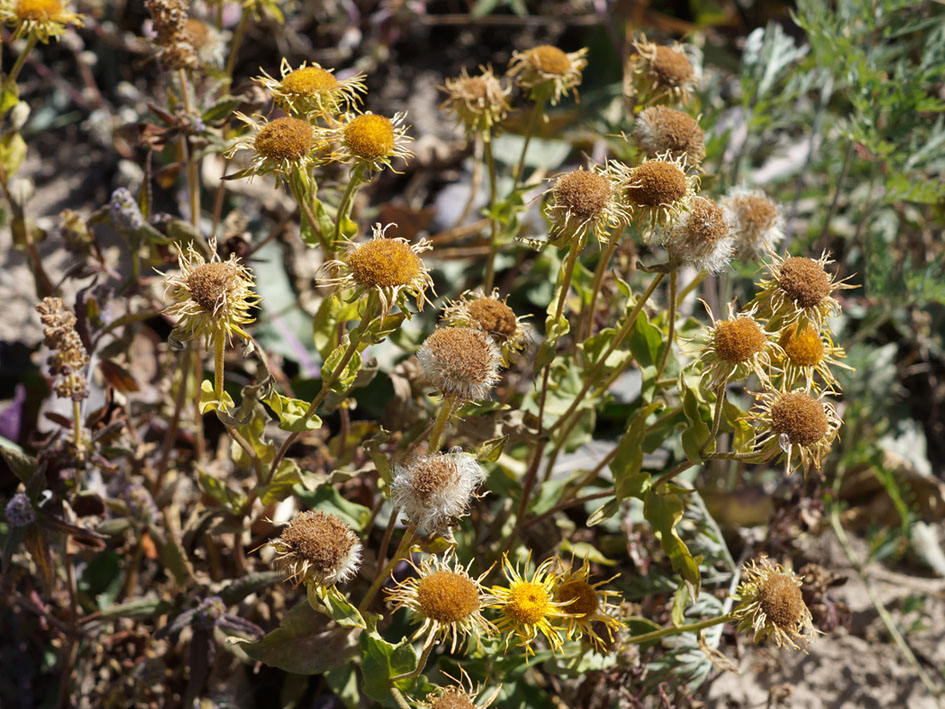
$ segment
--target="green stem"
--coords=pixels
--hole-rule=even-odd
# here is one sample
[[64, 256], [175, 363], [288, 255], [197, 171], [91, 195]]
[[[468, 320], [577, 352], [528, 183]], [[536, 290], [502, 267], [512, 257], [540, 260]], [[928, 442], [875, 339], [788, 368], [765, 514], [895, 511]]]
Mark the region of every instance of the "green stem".
[[377, 575], [359, 606], [359, 612], [364, 613], [367, 609], [382, 585], [386, 580], [394, 566], [407, 554], [414, 538], [417, 529], [417, 525], [410, 525], [406, 530], [399, 545], [391, 559], [381, 570]]
[[391, 687], [390, 692], [394, 699], [399, 709], [411, 709], [410, 705], [406, 700], [401, 692], [395, 687]]
[[225, 71], [227, 84], [231, 83], [232, 79], [238, 52], [246, 31], [251, 13], [245, 8], [243, 8], [240, 20], [234, 33], [227, 62]]
[[[188, 185], [191, 213], [191, 222], [195, 229], [199, 231], [200, 207], [200, 196], [199, 163], [194, 157], [194, 152], [188, 141], [187, 135], [182, 135], [181, 140], [185, 150], [187, 165]], [[193, 111], [190, 96], [186, 70], [182, 68], [178, 71], [182, 97], [187, 115], [191, 116]]]
[[680, 303], [684, 302], [687, 296], [697, 287], [703, 282], [707, 275], [706, 271], [702, 271], [680, 291], [677, 297], [678, 302]]
[[436, 635], [430, 632], [423, 647], [421, 656], [418, 660], [417, 666], [413, 671], [392, 677], [390, 681], [392, 683], [407, 679], [411, 679], [417, 676], [422, 672], [426, 665], [435, 642]]
[[[81, 446], [82, 446], [82, 427], [81, 406], [79, 401], [73, 400], [73, 432], [76, 454], [79, 458], [83, 457]], [[79, 481], [77, 477], [77, 488]], [[77, 468], [77, 474], [78, 472], [79, 468]]]
[[606, 250], [601, 257], [596, 267], [591, 289], [591, 299], [579, 324], [577, 332], [577, 340], [582, 341], [592, 334], [598, 296], [606, 270], [617, 248], [619, 239], [623, 231], [623, 226], [613, 236], [609, 242]]
[[352, 201], [358, 187], [364, 182], [362, 165], [358, 164], [352, 172], [351, 177], [346, 187], [338, 207], [332, 246], [339, 241], [341, 233], [341, 224], [346, 219]]
[[27, 43], [14, 65], [9, 74], [6, 81], [10, 84], [13, 84], [18, 76], [29, 54], [36, 44], [38, 38], [35, 32], [31, 32], [27, 40]]
[[483, 135], [484, 154], [489, 177], [490, 197], [489, 206], [490, 214], [489, 218], [490, 234], [490, 249], [484, 281], [484, 293], [488, 294], [492, 291], [495, 273], [495, 260], [498, 250], [498, 221], [493, 217], [497, 201], [497, 183], [491, 136], [488, 129]]
[[441, 441], [440, 441], [446, 425], [454, 409], [454, 402], [449, 399], [444, 399], [437, 414], [429, 440], [428, 447], [428, 453], [432, 454], [439, 450]]
[[532, 113], [529, 120], [525, 135], [521, 153], [514, 176], [512, 192], [514, 193], [522, 181], [529, 144], [537, 126], [539, 118], [543, 115], [543, 110], [548, 98], [548, 94], [544, 92], [536, 98]]
[[713, 418], [713, 426], [710, 434], [701, 446], [699, 451], [700, 457], [704, 456], [705, 452], [710, 444], [717, 437], [720, 425], [722, 413], [726, 399], [726, 389], [728, 378], [726, 377], [716, 386], [716, 401]]
[[296, 174], [289, 177], [290, 187], [298, 205], [319, 241], [326, 254], [331, 254], [333, 250], [322, 232], [318, 221], [312, 210], [306, 195], [302, 190], [300, 174]]
[[669, 318], [669, 324], [666, 345], [661, 355], [656, 375], [654, 380], [659, 381], [665, 368], [668, 358], [669, 353], [673, 346], [675, 337], [676, 314], [677, 304], [677, 293], [678, 273], [675, 269], [670, 275], [669, 296], [668, 314]]
[[733, 612], [724, 615], [687, 625], [675, 626], [668, 627], [647, 633], [627, 638], [624, 642], [628, 644], [639, 644], [648, 642], [665, 637], [688, 632], [696, 632], [717, 625], [738, 620]]
[[224, 386], [224, 380], [226, 333], [222, 330], [214, 334], [213, 347], [214, 345], [214, 395], [217, 401], [223, 402]]

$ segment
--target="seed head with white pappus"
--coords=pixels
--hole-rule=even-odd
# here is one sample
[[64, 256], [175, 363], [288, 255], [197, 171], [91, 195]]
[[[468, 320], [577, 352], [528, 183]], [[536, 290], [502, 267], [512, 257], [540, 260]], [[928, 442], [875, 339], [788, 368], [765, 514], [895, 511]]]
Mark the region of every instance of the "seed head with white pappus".
[[713, 200], [696, 195], [691, 201], [690, 210], [682, 213], [664, 233], [663, 242], [668, 251], [670, 260], [676, 263], [690, 265], [698, 270], [713, 274], [722, 271], [729, 263], [734, 247], [733, 218], [729, 212]]
[[428, 533], [443, 533], [457, 519], [465, 515], [472, 498], [485, 477], [485, 472], [471, 454], [450, 452], [418, 456], [395, 466], [391, 486], [391, 497], [395, 506], [401, 509], [407, 521]]
[[699, 179], [686, 173], [686, 164], [682, 159], [673, 157], [667, 153], [644, 161], [635, 167], [619, 166], [619, 179], [626, 199], [635, 221], [639, 220], [644, 236], [644, 243], [648, 242], [653, 233], [668, 226], [689, 210]]
[[479, 329], [464, 327], [439, 327], [424, 341], [417, 355], [425, 381], [440, 392], [443, 397], [459, 402], [483, 400], [488, 396], [499, 377], [498, 371], [502, 361], [500, 350], [489, 335]]
[[498, 289], [494, 289], [488, 297], [481, 291], [465, 291], [457, 301], [449, 301], [443, 312], [442, 318], [448, 325], [474, 328], [481, 330], [490, 336], [500, 348], [503, 359], [503, 364], [507, 366], [511, 359], [519, 351], [524, 349], [530, 337], [529, 329], [522, 321], [526, 316], [517, 316], [507, 302], [507, 298], [500, 298]]
[[633, 134], [638, 147], [650, 158], [663, 154], [669, 154], [672, 158], [684, 160], [688, 169], [697, 169], [705, 156], [704, 133], [697, 121], [688, 114], [672, 108], [658, 105], [647, 108], [636, 117]]
[[361, 558], [362, 544], [352, 529], [338, 517], [321, 511], [305, 511], [298, 514], [283, 531], [281, 536], [270, 542], [276, 553], [274, 564], [287, 574], [287, 579], [297, 585], [301, 583], [329, 586], [346, 581], [357, 573]]
[[757, 261], [767, 256], [784, 238], [784, 219], [779, 205], [766, 196], [762, 191], [739, 187], [730, 191], [720, 202], [733, 214], [735, 221], [734, 231], [736, 238], [736, 257], [743, 261]]

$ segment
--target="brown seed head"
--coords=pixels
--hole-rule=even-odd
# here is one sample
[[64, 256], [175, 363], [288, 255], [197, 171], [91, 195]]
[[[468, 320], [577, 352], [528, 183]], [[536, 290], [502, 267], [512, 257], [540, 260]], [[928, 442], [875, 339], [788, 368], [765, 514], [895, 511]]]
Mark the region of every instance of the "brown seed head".
[[311, 96], [335, 89], [339, 83], [332, 73], [320, 67], [310, 66], [294, 70], [287, 74], [281, 81], [281, 89], [287, 93], [303, 96]]
[[792, 444], [808, 446], [820, 441], [828, 432], [830, 423], [822, 403], [804, 392], [783, 394], [771, 407], [771, 427], [775, 434], [786, 434]]
[[767, 341], [766, 335], [758, 324], [751, 317], [740, 317], [718, 322], [715, 331], [714, 344], [715, 353], [721, 360], [734, 364], [739, 364], [747, 361], [764, 349]]
[[801, 308], [810, 308], [815, 306], [831, 294], [831, 286], [829, 278], [821, 265], [815, 260], [804, 257], [788, 257], [781, 266], [778, 281], [778, 287]]
[[455, 692], [449, 690], [437, 699], [431, 704], [431, 709], [477, 709], [475, 705], [464, 693]]
[[726, 236], [729, 232], [723, 208], [714, 201], [703, 197], [695, 197], [692, 201], [691, 210], [688, 222], [688, 239], [701, 245], [711, 245]]
[[441, 623], [457, 623], [467, 618], [480, 609], [480, 597], [478, 589], [471, 579], [458, 573], [447, 571], [438, 571], [421, 579], [417, 589], [417, 598], [420, 610], [426, 617]]
[[423, 267], [422, 260], [410, 247], [410, 245], [398, 239], [376, 238], [361, 245], [352, 250], [347, 259], [347, 263], [354, 279], [359, 285], [378, 288], [408, 286], [421, 274]]
[[687, 179], [685, 173], [677, 166], [668, 162], [657, 160], [650, 160], [642, 163], [632, 171], [631, 183], [626, 189], [627, 197], [636, 204], [648, 207], [654, 207], [674, 203], [684, 198], [687, 192]]
[[574, 601], [565, 607], [566, 613], [590, 617], [599, 609], [599, 602], [596, 591], [587, 583], [581, 580], [574, 580], [565, 583], [558, 587], [556, 595], [559, 602]]
[[572, 213], [583, 219], [596, 217], [603, 210], [612, 194], [611, 182], [605, 176], [582, 169], [578, 169], [563, 175], [556, 180], [553, 191], [556, 202]]
[[211, 313], [215, 313], [227, 295], [236, 284], [237, 270], [230, 262], [210, 262], [197, 265], [189, 275], [186, 282], [191, 299], [201, 306], [204, 311]]
[[305, 121], [290, 117], [281, 117], [270, 122], [260, 130], [255, 139], [255, 149], [262, 156], [275, 160], [297, 161], [303, 158], [312, 150], [315, 140], [314, 131], [311, 125]]
[[751, 233], [759, 233], [771, 227], [777, 217], [778, 211], [776, 205], [770, 200], [764, 197], [756, 195], [746, 195], [736, 198], [732, 203], [744, 228]]
[[675, 155], [684, 155], [693, 160], [700, 160], [704, 155], [704, 133], [698, 122], [687, 113], [666, 106], [658, 105], [643, 110], [637, 120], [641, 123], [652, 127], [652, 137], [648, 136], [645, 147], [652, 155], [668, 151]]
[[760, 591], [760, 607], [770, 621], [780, 628], [794, 628], [797, 623], [802, 622], [806, 609], [801, 590], [789, 575], [775, 572], [770, 574], [763, 584]]
[[337, 570], [340, 564], [344, 561], [358, 541], [356, 536], [346, 524], [335, 516], [319, 511], [307, 511], [298, 515], [282, 533], [281, 542], [301, 560], [307, 562], [318, 571], [328, 573]]
[[484, 297], [471, 301], [467, 307], [470, 316], [478, 325], [481, 329], [487, 332], [497, 339], [502, 341], [506, 340], [515, 334], [518, 324], [514, 311], [506, 304], [494, 298]]
[[478, 76], [464, 77], [456, 81], [455, 86], [455, 94], [472, 103], [480, 101], [486, 101], [489, 97], [489, 86], [483, 78]]
[[203, 21], [193, 18], [188, 18], [185, 27], [185, 32], [191, 44], [196, 48], [200, 48], [207, 42], [209, 35], [209, 28]]
[[807, 367], [815, 366], [821, 362], [824, 356], [824, 347], [819, 332], [808, 323], [804, 328], [799, 330], [796, 324], [784, 330], [779, 342], [791, 361], [798, 366]]
[[423, 344], [436, 363], [439, 377], [444, 383], [455, 382], [458, 388], [464, 388], [469, 383], [494, 381], [496, 368], [495, 349], [484, 332], [468, 328], [458, 327], [440, 327]]
[[662, 84], [676, 86], [693, 79], [694, 72], [690, 62], [684, 54], [672, 48], [664, 46], [657, 46], [650, 65], [653, 72]]
[[420, 457], [413, 465], [414, 472], [413, 483], [413, 489], [418, 497], [425, 498], [456, 484], [459, 478], [459, 470], [452, 460], [447, 456]]
[[342, 141], [352, 154], [364, 160], [375, 160], [391, 154], [395, 146], [395, 129], [390, 120], [383, 116], [372, 114], [363, 114], [352, 119], [343, 129]]
[[571, 62], [566, 53], [560, 49], [551, 45], [541, 45], [530, 50], [526, 53], [528, 57], [537, 69], [547, 74], [560, 75], [567, 74], [571, 67]]

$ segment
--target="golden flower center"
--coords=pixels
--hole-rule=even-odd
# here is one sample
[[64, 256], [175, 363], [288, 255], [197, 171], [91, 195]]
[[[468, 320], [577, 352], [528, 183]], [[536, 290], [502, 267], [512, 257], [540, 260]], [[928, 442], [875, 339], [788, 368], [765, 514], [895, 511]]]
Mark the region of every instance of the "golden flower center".
[[254, 145], [257, 152], [264, 157], [275, 160], [299, 161], [311, 151], [315, 140], [314, 131], [311, 125], [305, 121], [290, 117], [281, 117], [270, 122], [260, 130], [255, 139]]
[[466, 78], [457, 84], [457, 94], [461, 95], [466, 101], [477, 102], [488, 100], [490, 92], [488, 83], [481, 77], [476, 76]]
[[186, 282], [191, 299], [197, 303], [204, 310], [211, 313], [215, 312], [235, 286], [237, 278], [237, 270], [233, 265], [227, 262], [211, 262], [197, 265], [187, 277]]
[[494, 354], [489, 345], [488, 335], [480, 331], [461, 327], [444, 327], [436, 330], [424, 343], [442, 370], [441, 376], [446, 380], [455, 380], [459, 382], [481, 382], [490, 380], [495, 368]]
[[353, 249], [347, 258], [347, 264], [356, 283], [363, 286], [378, 288], [392, 288], [408, 286], [422, 273], [423, 265], [419, 256], [411, 249], [410, 245], [398, 239], [376, 238]]
[[812, 259], [803, 257], [788, 257], [779, 269], [778, 287], [801, 308], [808, 308], [816, 306], [831, 293], [831, 286], [829, 278], [821, 265]]
[[365, 160], [373, 160], [390, 155], [395, 146], [395, 130], [391, 121], [387, 117], [371, 114], [364, 114], [354, 118], [344, 127], [342, 139], [345, 146], [356, 156]]
[[16, 12], [17, 18], [23, 21], [44, 22], [57, 17], [63, 13], [63, 6], [60, 0], [17, 0], [16, 7]]
[[565, 603], [572, 601], [564, 608], [568, 614], [581, 615], [587, 618], [592, 617], [599, 607], [599, 602], [596, 591], [587, 582], [580, 580], [575, 580], [564, 583], [557, 588], [557, 601]]
[[319, 67], [312, 66], [293, 70], [283, 78], [280, 85], [281, 89], [287, 93], [303, 96], [311, 96], [330, 91], [338, 86], [338, 82], [332, 73]]
[[650, 63], [651, 70], [662, 84], [677, 86], [692, 79], [694, 73], [691, 63], [683, 53], [669, 47], [658, 46]]
[[515, 334], [518, 324], [514, 311], [506, 304], [494, 298], [484, 297], [475, 300], [468, 304], [467, 309], [471, 318], [476, 322], [481, 329], [502, 340], [507, 340]]
[[712, 200], [697, 196], [693, 201], [687, 228], [687, 235], [690, 240], [699, 244], [710, 245], [725, 237], [728, 231], [723, 208]]
[[765, 334], [759, 325], [749, 316], [717, 322], [714, 338], [714, 347], [716, 355], [723, 361], [733, 364], [740, 364], [749, 360], [764, 349], [767, 339]]
[[475, 705], [466, 697], [464, 691], [462, 694], [454, 691], [447, 690], [447, 692], [435, 700], [431, 706], [431, 709], [477, 709]]
[[790, 628], [802, 621], [806, 607], [804, 603], [801, 590], [793, 580], [785, 574], [774, 572], [763, 583], [759, 596], [760, 607], [770, 621], [775, 625], [781, 628]]
[[560, 75], [566, 74], [571, 68], [572, 64], [566, 53], [560, 49], [551, 45], [541, 45], [528, 51], [528, 57], [532, 64], [540, 71], [547, 74]]
[[302, 560], [308, 562], [319, 571], [330, 571], [336, 569], [349, 553], [358, 540], [347, 525], [335, 516], [318, 511], [301, 513], [282, 533], [281, 541]]
[[417, 597], [420, 610], [424, 616], [440, 623], [457, 623], [467, 618], [480, 609], [480, 594], [475, 584], [469, 577], [450, 571], [439, 571], [421, 579], [417, 589]]
[[758, 232], [768, 229], [773, 223], [777, 215], [777, 207], [767, 198], [755, 195], [748, 195], [737, 198], [735, 204], [740, 219], [748, 230], [752, 232]]
[[413, 463], [413, 488], [418, 496], [425, 499], [431, 495], [444, 490], [448, 487], [457, 483], [459, 479], [459, 470], [450, 456], [437, 456], [429, 458], [422, 458]]
[[504, 613], [518, 623], [525, 625], [536, 624], [542, 620], [551, 608], [548, 593], [542, 585], [532, 582], [521, 582], [513, 585], [509, 590], [509, 599], [503, 609]]
[[590, 218], [599, 214], [605, 207], [612, 194], [612, 187], [610, 181], [606, 177], [590, 171], [579, 169], [570, 172], [558, 178], [554, 185], [553, 192], [557, 203], [564, 207], [570, 212], [582, 218]]
[[682, 199], [687, 194], [687, 181], [685, 173], [674, 164], [657, 160], [651, 160], [642, 163], [633, 170], [631, 184], [627, 188], [627, 195], [630, 200], [642, 206], [653, 207], [672, 204]]
[[777, 434], [786, 434], [792, 444], [810, 446], [821, 440], [828, 432], [830, 423], [822, 403], [809, 395], [800, 392], [783, 394], [771, 408], [771, 428]]
[[782, 335], [779, 343], [793, 364], [804, 367], [810, 367], [815, 366], [823, 360], [824, 354], [824, 346], [819, 332], [807, 323], [800, 331], [796, 325], [786, 329]]

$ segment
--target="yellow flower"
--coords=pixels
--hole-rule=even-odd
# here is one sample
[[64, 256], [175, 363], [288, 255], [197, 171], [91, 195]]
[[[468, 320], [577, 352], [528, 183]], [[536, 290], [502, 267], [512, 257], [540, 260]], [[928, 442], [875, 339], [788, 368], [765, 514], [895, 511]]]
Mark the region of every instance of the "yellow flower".
[[419, 254], [432, 248], [429, 241], [422, 239], [414, 245], [402, 238], [386, 238], [385, 232], [391, 225], [382, 228], [378, 222], [373, 228], [373, 239], [363, 243], [348, 242], [346, 250], [341, 259], [327, 262], [322, 266], [322, 270], [336, 275], [322, 282], [336, 285], [343, 289], [355, 288], [351, 300], [357, 300], [366, 293], [376, 293], [380, 300], [383, 315], [387, 315], [394, 305], [399, 305], [406, 314], [406, 296], [413, 296], [418, 310], [422, 311], [425, 302], [429, 302], [426, 293], [428, 288], [433, 293], [433, 281]]
[[457, 301], [449, 301], [443, 312], [442, 319], [452, 326], [469, 327], [481, 330], [490, 336], [500, 348], [505, 366], [517, 352], [524, 349], [530, 338], [529, 328], [521, 321], [529, 316], [516, 316], [515, 312], [507, 304], [507, 298], [500, 298], [498, 289], [494, 289], [488, 297], [481, 291], [465, 291]]
[[617, 608], [610, 603], [610, 598], [620, 598], [620, 594], [612, 590], [603, 590], [598, 588], [613, 580], [616, 576], [591, 584], [590, 579], [590, 563], [586, 557], [580, 568], [574, 571], [569, 564], [567, 571], [561, 574], [557, 584], [555, 600], [566, 605], [566, 632], [569, 638], [576, 634], [582, 635], [596, 650], [603, 651], [608, 644], [594, 626], [602, 627], [606, 631], [610, 644], [614, 639], [613, 632], [624, 626], [613, 615]]
[[403, 125], [406, 113], [397, 113], [392, 119], [372, 113], [346, 113], [340, 119], [338, 125], [332, 129], [331, 138], [338, 143], [338, 148], [332, 155], [332, 159], [338, 162], [351, 163], [356, 166], [361, 165], [374, 170], [379, 170], [390, 166], [393, 158], [400, 158], [405, 160], [414, 153], [405, 146], [412, 140], [406, 133], [407, 128]]
[[358, 93], [366, 93], [366, 88], [363, 82], [365, 75], [360, 73], [340, 81], [335, 77], [332, 69], [326, 69], [315, 63], [307, 66], [305, 62], [294, 70], [284, 57], [280, 66], [281, 79], [277, 79], [262, 70], [262, 76], [256, 77], [256, 81], [264, 86], [271, 92], [276, 103], [288, 113], [303, 117], [310, 116], [332, 116], [341, 111], [348, 110], [353, 104], [361, 102]]
[[[784, 453], [787, 473], [791, 473], [795, 467], [801, 467], [806, 474], [812, 465], [818, 471], [824, 457], [829, 451], [833, 440], [837, 437], [841, 421], [833, 403], [823, 399], [823, 392], [814, 396], [802, 390], [788, 391], [771, 390], [755, 395], [755, 406], [745, 419], [755, 422], [754, 450], [770, 459]], [[796, 450], [797, 458], [791, 463]]]
[[235, 254], [226, 261], [222, 261], [214, 248], [209, 261], [190, 244], [187, 250], [179, 253], [180, 274], [170, 275], [164, 274], [165, 296], [169, 293], [175, 302], [163, 311], [178, 320], [173, 335], [182, 340], [201, 338], [209, 345], [219, 334], [228, 339], [236, 335], [245, 339], [250, 339], [243, 326], [255, 320], [247, 313], [259, 302], [259, 297], [253, 293], [253, 281], [252, 272], [240, 263]]
[[421, 562], [419, 567], [411, 560], [410, 565], [417, 574], [397, 583], [394, 587], [386, 590], [387, 598], [394, 608], [407, 608], [423, 621], [412, 640], [431, 635], [442, 642], [449, 639], [451, 653], [472, 635], [478, 641], [481, 634], [489, 635], [495, 632], [494, 625], [484, 618], [481, 612], [491, 597], [482, 589], [481, 582], [491, 569], [476, 578], [470, 576], [467, 568], [455, 561], [451, 564], [432, 555]]
[[835, 366], [851, 370], [852, 368], [838, 360], [846, 356], [844, 349], [834, 345], [829, 333], [825, 330], [819, 331], [810, 324], [802, 326], [796, 323], [785, 327], [780, 336], [779, 344], [783, 353], [778, 366], [784, 377], [784, 386], [791, 389], [798, 380], [803, 380], [807, 390], [818, 387], [815, 376], [819, 377], [824, 387], [833, 390], [840, 387], [830, 367]]
[[556, 105], [562, 96], [567, 94], [573, 90], [576, 96], [576, 88], [582, 79], [582, 71], [587, 65], [586, 55], [588, 50], [584, 48], [572, 53], [566, 53], [560, 49], [551, 45], [542, 45], [528, 50], [514, 52], [507, 72], [509, 77], [514, 77], [516, 84], [526, 91], [532, 100], [542, 96], [549, 97], [552, 105]]
[[[558, 560], [550, 558], [538, 566], [530, 577], [523, 576], [504, 553], [502, 563], [508, 586], [493, 586], [490, 590], [494, 598], [487, 607], [498, 609], [500, 614], [495, 626], [500, 632], [507, 632], [504, 647], [508, 648], [513, 636], [519, 640], [518, 645], [524, 648], [527, 654], [535, 654], [531, 645], [540, 632], [549, 644], [553, 653], [557, 653], [562, 647], [563, 643], [561, 636], [567, 615], [567, 604], [555, 599], [558, 578], [553, 572]], [[530, 562], [530, 551], [525, 565]]]
[[773, 638], [779, 648], [786, 644], [795, 650], [802, 649], [806, 652], [809, 644], [819, 632], [813, 627], [812, 616], [803, 599], [801, 577], [778, 563], [772, 563], [766, 556], [762, 556], [757, 564], [753, 560], [744, 565], [742, 579], [733, 598], [737, 604], [733, 612], [738, 617], [737, 630], [743, 632], [751, 632], [755, 643]]
[[252, 155], [249, 168], [227, 177], [231, 179], [238, 177], [274, 174], [286, 176], [295, 169], [306, 171], [315, 163], [328, 144], [325, 129], [315, 127], [307, 121], [292, 117], [282, 117], [269, 121], [261, 116], [248, 116], [237, 111], [234, 116], [250, 127], [249, 131], [234, 141], [225, 152], [227, 158], [242, 150], [252, 150]]
[[716, 320], [710, 309], [709, 314], [713, 324], [706, 329], [700, 359], [702, 366], [702, 379], [709, 378], [713, 389], [724, 382], [741, 380], [753, 372], [763, 381], [768, 381], [767, 371], [771, 364], [771, 358], [778, 348], [755, 316], [754, 309], [736, 315], [733, 305], [728, 304], [728, 319]]
[[634, 51], [628, 57], [624, 73], [624, 95], [630, 105], [685, 104], [689, 102], [694, 87], [699, 77], [699, 64], [693, 61], [686, 53], [694, 53], [694, 47], [676, 44], [672, 47], [659, 46], [642, 37], [633, 41]]
[[842, 312], [840, 304], [834, 295], [838, 290], [856, 287], [841, 281], [837, 281], [833, 273], [828, 273], [825, 267], [833, 262], [825, 252], [818, 260], [802, 257], [784, 257], [771, 253], [772, 262], [766, 264], [767, 274], [757, 284], [759, 291], [753, 301], [758, 307], [760, 313], [771, 322], [772, 327], [777, 328], [793, 323], [811, 324], [818, 329], [824, 328], [829, 318]]
[[17, 26], [15, 36], [33, 33], [40, 42], [47, 43], [51, 37], [59, 37], [64, 34], [67, 25], [84, 26], [84, 16], [71, 11], [70, 3], [59, 0], [6, 0], [0, 7], [0, 21]]
[[449, 95], [440, 108], [451, 111], [456, 118], [465, 128], [467, 135], [471, 136], [476, 133], [489, 131], [493, 126], [505, 118], [510, 107], [509, 102], [510, 89], [504, 86], [494, 74], [491, 67], [480, 67], [480, 76], [469, 76], [465, 68], [461, 71], [460, 76], [446, 79], [441, 89]]
[[552, 223], [549, 237], [553, 241], [577, 238], [582, 240], [588, 229], [593, 229], [599, 241], [606, 242], [609, 238], [611, 229], [630, 222], [630, 213], [621, 199], [621, 167], [614, 163], [610, 163], [605, 166], [592, 165], [590, 171], [580, 168], [557, 176], [548, 192], [552, 196], [545, 207], [545, 214]]

